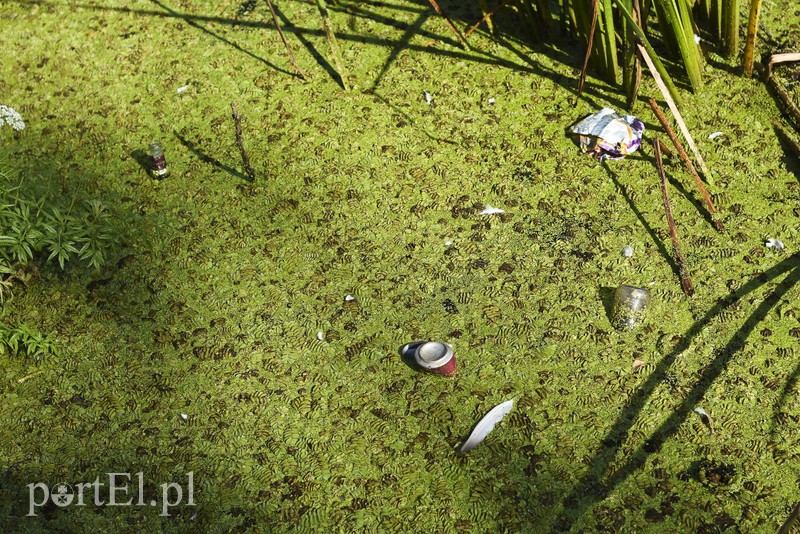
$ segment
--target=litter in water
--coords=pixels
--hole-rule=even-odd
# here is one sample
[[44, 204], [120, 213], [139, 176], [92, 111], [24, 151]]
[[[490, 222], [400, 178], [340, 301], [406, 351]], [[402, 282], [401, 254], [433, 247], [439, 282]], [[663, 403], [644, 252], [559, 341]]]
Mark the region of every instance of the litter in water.
[[586, 153], [593, 155], [597, 160], [602, 161], [606, 159], [621, 159], [638, 149], [641, 144], [641, 140], [645, 127], [641, 120], [631, 115], [620, 115], [608, 107], [585, 118], [570, 129], [574, 140]]

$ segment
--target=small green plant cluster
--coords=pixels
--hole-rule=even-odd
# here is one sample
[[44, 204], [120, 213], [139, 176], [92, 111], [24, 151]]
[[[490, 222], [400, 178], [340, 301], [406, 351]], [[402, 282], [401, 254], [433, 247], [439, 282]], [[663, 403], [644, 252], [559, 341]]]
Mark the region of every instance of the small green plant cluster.
[[45, 336], [37, 330], [24, 324], [14, 327], [10, 327], [4, 324], [0, 323], [0, 354], [17, 355], [22, 355], [35, 358], [37, 361], [47, 355], [53, 355], [57, 356], [59, 352], [51, 336], [49, 335]]
[[98, 200], [92, 200], [79, 204], [73, 203], [66, 207], [44, 197], [28, 195], [23, 192], [20, 184], [12, 185], [6, 174], [0, 178], [0, 255], [0, 275], [6, 278], [20, 266], [25, 265], [39, 255], [45, 256], [47, 262], [56, 262], [62, 270], [69, 263], [77, 260], [97, 269], [104, 265], [108, 254], [118, 243], [119, 239], [106, 206]]

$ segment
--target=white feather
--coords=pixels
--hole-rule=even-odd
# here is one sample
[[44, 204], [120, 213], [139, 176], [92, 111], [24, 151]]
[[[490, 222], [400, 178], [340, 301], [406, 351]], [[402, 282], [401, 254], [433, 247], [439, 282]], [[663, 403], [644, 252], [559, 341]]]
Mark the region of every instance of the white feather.
[[724, 133], [720, 131], [716, 131], [718, 132], [714, 132], [709, 135], [708, 138], [712, 140], [723, 135], [724, 135]]
[[432, 96], [426, 91], [424, 91], [424, 95], [426, 100], [426, 103], [430, 105], [433, 100]]
[[467, 452], [482, 442], [488, 434], [494, 430], [496, 424], [502, 420], [511, 410], [513, 407], [514, 398], [496, 406], [485, 415], [476, 425], [470, 435], [461, 447], [460, 452]]
[[504, 213], [504, 210], [503, 210], [499, 208], [492, 207], [491, 205], [486, 205], [485, 209], [479, 213], [482, 215], [488, 215]]

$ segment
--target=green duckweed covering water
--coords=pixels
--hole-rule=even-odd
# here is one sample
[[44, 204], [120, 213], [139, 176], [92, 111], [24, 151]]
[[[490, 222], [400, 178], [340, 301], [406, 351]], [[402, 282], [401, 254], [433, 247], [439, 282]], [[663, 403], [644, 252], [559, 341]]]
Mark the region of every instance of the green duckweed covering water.
[[[323, 57], [328, 51], [315, 5], [288, 1], [277, 5], [298, 62], [314, 79], [304, 84], [293, 72], [264, 4], [108, 0], [94, 3], [8, 2], [2, 6], [0, 96], [28, 122], [22, 135], [2, 137], [7, 158], [36, 186], [67, 198], [102, 200], [129, 229], [125, 250], [99, 273], [73, 267], [64, 274], [46, 266], [3, 307], [3, 323], [29, 325], [54, 336], [62, 354], [40, 361], [4, 356], [0, 368], [0, 523], [3, 531], [261, 531], [530, 532], [554, 530], [619, 531], [775, 532], [798, 500], [800, 447], [798, 256], [798, 168], [771, 128], [780, 111], [761, 82], [743, 78], [710, 49], [702, 94], [686, 97], [685, 118], [716, 180], [712, 191], [728, 233], [715, 233], [696, 189], [676, 158], [667, 165], [673, 208], [696, 294], [685, 298], [675, 274], [651, 146], [622, 161], [600, 165], [580, 152], [564, 134], [566, 126], [603, 106], [622, 108], [620, 92], [591, 79], [583, 101], [572, 100], [580, 48], [529, 48], [514, 38], [497, 43], [476, 34], [473, 51], [463, 51], [425, 2], [342, 2], [331, 10], [354, 90], [342, 92]], [[106, 481], [108, 472], [143, 473], [146, 501], [160, 496], [160, 484], [193, 478], [196, 507], [176, 506], [166, 518], [154, 506], [45, 506], [28, 518], [28, 485]], [[418, 373], [398, 356], [401, 345], [421, 338], [454, 345], [459, 370], [453, 379]], [[653, 297], [644, 327], [628, 333], [613, 331], [608, 315], [614, 290], [620, 283], [648, 287]], [[482, 414], [511, 397], [516, 407], [483, 444], [464, 456], [454, 450]], [[775, 46], [798, 42], [800, 14], [785, 2], [765, 6], [763, 21]], [[163, 142], [171, 174], [162, 182], [151, 181], [136, 159], [152, 139]], [[244, 141], [258, 175], [255, 184], [245, 182], [229, 114], [232, 100], [243, 116]], [[647, 124], [646, 139], [664, 135], [645, 103], [633, 110]], [[462, 25], [477, 19], [479, 11], [443, 5]], [[769, 237], [787, 244], [781, 252], [764, 246]], [[506, 210], [501, 215], [480, 215], [486, 204]], [[777, 71], [791, 89], [792, 66]], [[643, 95], [658, 95], [648, 79]]]

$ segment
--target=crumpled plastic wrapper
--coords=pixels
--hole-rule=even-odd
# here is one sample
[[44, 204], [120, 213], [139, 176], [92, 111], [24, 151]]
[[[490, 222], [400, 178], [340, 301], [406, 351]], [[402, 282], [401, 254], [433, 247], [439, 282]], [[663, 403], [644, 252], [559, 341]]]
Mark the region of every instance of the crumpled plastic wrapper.
[[591, 154], [599, 161], [610, 159], [614, 160], [621, 159], [638, 149], [641, 144], [641, 140], [645, 127], [641, 120], [631, 115], [620, 115], [608, 107], [603, 109], [585, 118], [571, 128], [573, 139], [587, 154]]

